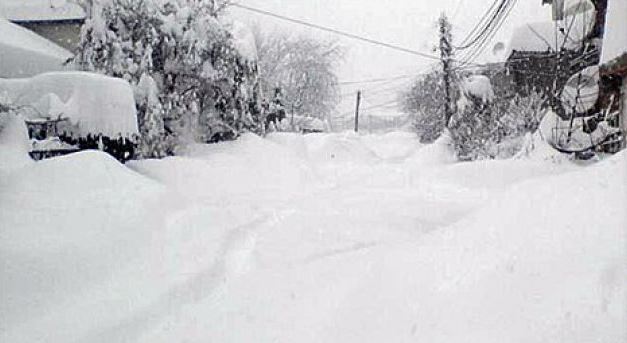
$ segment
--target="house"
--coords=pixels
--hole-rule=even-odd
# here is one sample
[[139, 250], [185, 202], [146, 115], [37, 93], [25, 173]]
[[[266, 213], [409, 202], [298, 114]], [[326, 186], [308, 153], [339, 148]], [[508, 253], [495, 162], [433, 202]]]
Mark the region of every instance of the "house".
[[597, 64], [600, 56], [598, 38], [595, 30], [597, 23], [595, 18], [596, 14], [588, 13], [575, 16], [565, 19], [562, 25], [567, 28], [562, 30], [554, 22], [543, 22], [527, 24], [516, 29], [512, 36], [507, 54], [506, 68], [513, 81], [517, 93], [527, 94], [532, 90], [546, 95], [550, 98], [557, 89], [561, 89], [571, 76], [587, 67]]
[[79, 41], [81, 28], [87, 16], [86, 12], [83, 8], [74, 2], [63, 0], [2, 0], [0, 3], [0, 17], [4, 17], [9, 21], [32, 31], [66, 49], [71, 51], [75, 49]]
[[615, 113], [618, 115], [613, 120], [615, 125], [621, 129], [622, 133], [622, 137], [621, 148], [627, 147], [627, 54], [627, 22], [624, 16], [627, 11], [627, 0], [609, 0], [604, 33], [600, 72], [601, 76], [600, 101], [603, 107], [608, 109], [610, 113]]

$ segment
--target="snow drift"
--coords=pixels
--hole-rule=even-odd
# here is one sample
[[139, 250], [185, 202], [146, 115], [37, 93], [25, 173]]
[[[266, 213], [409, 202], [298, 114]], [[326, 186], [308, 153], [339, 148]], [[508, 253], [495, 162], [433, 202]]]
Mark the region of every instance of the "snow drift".
[[[627, 156], [625, 152], [589, 167], [521, 157], [516, 160], [454, 163], [446, 140], [420, 148], [416, 139], [401, 133], [381, 136], [272, 134], [267, 140], [248, 134], [235, 142], [191, 147], [184, 157], [131, 163], [134, 172], [100, 152], [88, 152], [45, 161], [0, 180], [0, 258], [4, 263], [0, 275], [0, 340], [11, 342], [298, 342], [520, 342], [619, 343], [625, 341], [625, 243], [627, 190], [625, 181]], [[338, 153], [338, 159], [329, 159], [329, 153]]]

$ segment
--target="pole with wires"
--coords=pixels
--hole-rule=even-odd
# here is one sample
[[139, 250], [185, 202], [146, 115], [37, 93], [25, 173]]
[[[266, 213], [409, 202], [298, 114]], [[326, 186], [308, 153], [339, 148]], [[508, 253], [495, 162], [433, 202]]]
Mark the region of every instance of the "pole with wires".
[[451, 26], [446, 15], [443, 12], [439, 20], [440, 44], [440, 55], [443, 71], [443, 80], [445, 91], [445, 117], [444, 119], [445, 127], [448, 128], [451, 119], [454, 113], [454, 108], [452, 96], [451, 84], [453, 76], [452, 73], [452, 44]]

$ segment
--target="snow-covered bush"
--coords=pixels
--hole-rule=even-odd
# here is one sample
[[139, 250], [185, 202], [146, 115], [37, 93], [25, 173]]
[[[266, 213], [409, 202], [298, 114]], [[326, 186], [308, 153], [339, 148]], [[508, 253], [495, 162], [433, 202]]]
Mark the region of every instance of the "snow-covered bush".
[[[532, 92], [528, 95], [508, 94], [506, 90], [494, 90], [486, 76], [474, 75], [466, 79], [461, 83], [462, 95], [458, 104], [458, 110], [451, 122], [451, 133], [458, 156], [461, 160], [470, 160], [490, 158], [508, 158], [513, 156], [521, 149], [526, 134], [535, 132], [538, 128], [546, 105], [545, 98], [538, 93]], [[495, 93], [500, 95], [495, 97]]]
[[155, 80], [147, 74], [143, 74], [140, 79], [135, 91], [135, 97], [139, 111], [144, 114], [142, 120], [144, 121], [140, 127], [141, 139], [139, 143], [139, 155], [144, 158], [161, 158], [172, 152], [173, 148], [165, 133], [165, 128], [163, 119], [164, 113], [163, 107], [159, 101], [158, 94], [158, 89]]
[[[227, 1], [191, 0], [175, 0], [169, 1], [147, 0], [138, 2], [129, 0], [109, 0], [94, 3], [93, 17], [83, 26], [80, 43], [74, 61], [80, 68], [126, 79], [138, 88], [144, 75], [154, 80], [158, 103], [149, 104], [144, 97], [138, 101], [140, 131], [153, 137], [156, 132], [186, 140], [207, 141], [216, 135], [236, 137], [243, 131], [262, 131], [256, 61], [252, 60], [249, 53], [240, 53], [240, 46], [231, 32], [232, 26], [221, 18], [220, 14]], [[154, 155], [163, 155], [164, 151], [154, 151], [159, 144], [150, 143]], [[164, 131], [159, 127], [163, 121]]]

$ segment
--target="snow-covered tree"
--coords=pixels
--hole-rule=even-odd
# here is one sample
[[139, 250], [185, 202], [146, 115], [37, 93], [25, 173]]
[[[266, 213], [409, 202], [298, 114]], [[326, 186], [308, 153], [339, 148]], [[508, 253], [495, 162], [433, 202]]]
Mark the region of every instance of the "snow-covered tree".
[[[445, 115], [445, 105], [444, 88], [442, 72], [438, 70], [434, 70], [421, 76], [414, 81], [409, 90], [402, 93], [401, 95], [403, 111], [413, 117], [414, 127], [422, 143], [430, 143], [436, 140], [440, 135], [444, 129]], [[452, 96], [455, 100], [459, 95], [454, 87]]]
[[223, 0], [109, 0], [102, 2], [96, 1], [92, 10], [93, 16], [84, 26], [74, 62], [83, 69], [124, 78], [137, 87], [145, 74], [155, 81], [160, 108], [138, 101], [140, 131], [144, 134], [156, 131], [142, 126], [164, 121], [164, 134], [186, 140], [209, 141], [218, 136], [224, 138], [235, 138], [242, 132], [248, 130], [260, 132], [263, 128], [256, 60], [249, 55], [242, 53], [232, 32], [232, 25], [221, 18], [220, 13], [229, 2]]
[[303, 35], [297, 36], [292, 36], [282, 33], [265, 34], [256, 28], [255, 37], [259, 53], [260, 80], [264, 94], [274, 94], [274, 89], [281, 88], [284, 102], [287, 112], [303, 116], [311, 116], [326, 119], [335, 108], [339, 100], [339, 91], [335, 69], [342, 57], [343, 50], [336, 41], [327, 41]]

